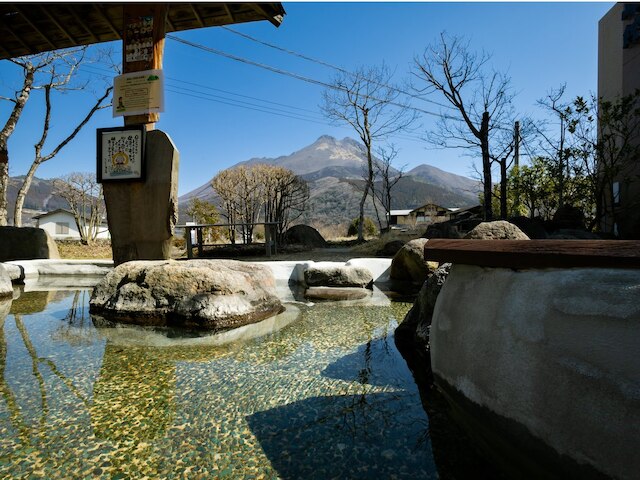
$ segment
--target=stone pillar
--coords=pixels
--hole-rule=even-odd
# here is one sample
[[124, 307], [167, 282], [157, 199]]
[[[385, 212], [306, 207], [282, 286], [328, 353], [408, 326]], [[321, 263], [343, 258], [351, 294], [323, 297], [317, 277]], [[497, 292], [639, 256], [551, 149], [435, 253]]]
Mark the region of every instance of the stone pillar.
[[178, 214], [178, 175], [179, 153], [167, 134], [159, 130], [151, 130], [146, 135], [145, 153], [146, 173], [144, 182], [107, 182], [103, 184], [109, 230], [110, 229], [114, 264], [118, 265], [131, 260], [154, 260], [170, 258], [171, 241]]

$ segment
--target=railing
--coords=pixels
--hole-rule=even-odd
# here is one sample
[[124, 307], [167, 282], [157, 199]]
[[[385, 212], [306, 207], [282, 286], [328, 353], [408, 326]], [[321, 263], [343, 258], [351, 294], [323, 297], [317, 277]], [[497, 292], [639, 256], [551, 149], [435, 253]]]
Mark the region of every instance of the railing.
[[491, 267], [522, 269], [527, 268], [564, 268], [581, 267], [604, 268], [640, 268], [640, 241], [634, 240], [475, 240], [431, 239], [426, 243], [424, 252], [425, 260]]
[[[263, 225], [265, 233], [265, 248], [266, 254], [269, 258], [272, 254], [277, 254], [277, 232], [276, 227], [280, 224], [277, 222], [255, 222], [257, 223], [225, 224], [220, 223], [212, 224], [176, 225], [176, 228], [184, 228], [186, 231], [186, 239], [187, 255], [188, 259], [193, 259], [193, 246], [197, 247], [198, 253], [198, 257], [202, 257], [205, 246], [215, 246], [215, 244], [203, 244], [203, 238], [202, 229], [214, 227], [223, 227], [227, 228], [231, 227], [239, 231], [242, 227], [246, 228], [250, 226]], [[192, 240], [191, 230], [196, 231], [196, 241], [195, 246]]]

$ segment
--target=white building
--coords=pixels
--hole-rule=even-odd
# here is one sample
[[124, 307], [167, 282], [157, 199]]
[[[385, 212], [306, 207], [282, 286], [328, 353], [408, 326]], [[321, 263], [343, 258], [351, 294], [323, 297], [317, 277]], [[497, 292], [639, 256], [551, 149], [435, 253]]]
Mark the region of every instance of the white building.
[[[33, 217], [36, 221], [36, 227], [41, 228], [47, 232], [55, 240], [80, 240], [81, 238], [73, 215], [70, 211], [63, 209], [58, 209], [53, 211], [44, 213]], [[110, 239], [110, 234], [105, 220], [100, 227], [97, 237], [99, 239]]]

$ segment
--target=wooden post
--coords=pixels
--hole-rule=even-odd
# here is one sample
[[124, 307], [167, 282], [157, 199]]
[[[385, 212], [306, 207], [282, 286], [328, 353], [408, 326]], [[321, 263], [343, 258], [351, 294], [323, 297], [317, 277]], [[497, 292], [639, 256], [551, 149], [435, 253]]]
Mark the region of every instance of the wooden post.
[[193, 250], [192, 252], [193, 247], [191, 235], [192, 230], [190, 226], [186, 226], [186, 239], [187, 255], [188, 259], [192, 259], [193, 257]]
[[203, 257], [203, 250], [204, 252], [203, 245], [203, 236], [202, 227], [198, 227], [197, 229], [196, 227], [197, 244], [198, 252], [198, 257], [201, 258]]
[[[130, 73], [153, 69], [161, 69], [163, 57], [166, 30], [167, 4], [153, 3], [134, 4], [124, 3], [123, 12], [123, 23], [124, 27], [123, 38], [123, 73]], [[137, 56], [131, 55], [131, 47], [137, 47], [142, 38], [144, 42], [145, 33], [136, 33], [137, 25], [142, 24], [141, 20], [152, 16], [152, 33], [150, 37], [154, 47], [147, 53], [139, 54]], [[159, 113], [151, 113], [151, 114], [124, 116], [124, 126], [136, 124], [147, 124], [147, 130], [152, 130], [159, 119]], [[127, 53], [137, 59], [127, 61]], [[140, 60], [141, 56], [145, 58]]]
[[[109, 227], [111, 234], [114, 265], [133, 260], [150, 260], [169, 259], [171, 255], [171, 241], [177, 219], [177, 189], [179, 154], [168, 135], [158, 130], [153, 130], [155, 122], [159, 120], [159, 114], [152, 114], [124, 116], [124, 126], [143, 124], [149, 132], [146, 137], [145, 152], [145, 170], [144, 181], [124, 181], [104, 183], [103, 187]], [[162, 69], [162, 64], [167, 8], [167, 4], [131, 4], [125, 3], [123, 7], [123, 73], [133, 73], [153, 69]]]

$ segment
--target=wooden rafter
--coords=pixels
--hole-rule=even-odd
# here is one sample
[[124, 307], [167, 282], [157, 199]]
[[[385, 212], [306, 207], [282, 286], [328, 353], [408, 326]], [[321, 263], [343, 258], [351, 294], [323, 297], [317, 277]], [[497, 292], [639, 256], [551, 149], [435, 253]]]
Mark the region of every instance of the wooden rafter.
[[202, 17], [198, 11], [194, 3], [191, 3], [189, 4], [194, 15], [200, 26], [200, 27], [204, 27], [205, 26], [205, 22], [204, 24]]
[[21, 36], [16, 33], [6, 22], [0, 18], [0, 22], [12, 35], [18, 42], [24, 48], [29, 52], [33, 51], [33, 48], [28, 45], [22, 40]]
[[47, 35], [41, 31], [39, 27], [33, 22], [24, 10], [16, 5], [15, 8], [31, 27], [35, 31], [54, 49], [56, 49], [55, 45]]
[[113, 23], [98, 5], [94, 4], [94, 8], [98, 14], [107, 24], [112, 32], [113, 33], [120, 39], [122, 39], [122, 35]]
[[[61, 49], [123, 39], [123, 12], [128, 3], [93, 3], [83, 2], [55, 3], [39, 2], [32, 7], [22, 2], [0, 2], [0, 59], [16, 57]], [[163, 22], [167, 32], [175, 32], [193, 29], [267, 20], [277, 27], [282, 21], [285, 11], [280, 3], [266, 3], [254, 4], [246, 2], [233, 3], [215, 2], [192, 3], [188, 2], [164, 3], [168, 13]]]
[[225, 3], [224, 6], [224, 8], [228, 16], [231, 21], [231, 23], [235, 23], [235, 18], [232, 12], [227, 3]]
[[274, 17], [267, 12], [263, 6], [259, 3], [251, 3], [250, 5], [253, 10], [264, 17], [265, 20], [267, 20], [275, 26], [279, 27], [281, 20], [281, 15]]
[[93, 33], [91, 29], [89, 29], [84, 21], [80, 18], [79, 17], [76, 12], [75, 9], [66, 7], [68, 8], [67, 9], [71, 14], [78, 25], [91, 37], [94, 42], [98, 42], [99, 41], [95, 34]]
[[47, 9], [43, 9], [44, 14], [48, 17], [51, 21], [74, 45], [78, 45], [78, 43], [75, 39], [69, 32], [66, 28], [64, 28], [51, 12]]

